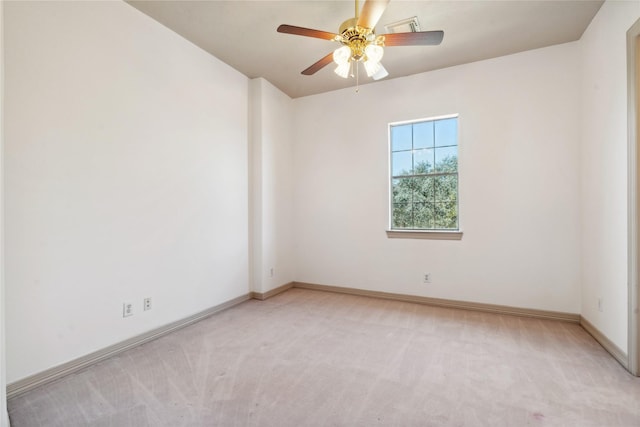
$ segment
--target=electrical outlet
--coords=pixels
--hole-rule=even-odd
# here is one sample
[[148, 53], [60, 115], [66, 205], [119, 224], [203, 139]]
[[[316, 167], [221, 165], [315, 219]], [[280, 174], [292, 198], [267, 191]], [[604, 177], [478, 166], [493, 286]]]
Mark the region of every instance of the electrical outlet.
[[424, 273], [423, 276], [423, 284], [427, 284], [431, 283], [431, 273]]
[[151, 297], [148, 297], [143, 300], [143, 310], [146, 311], [151, 310], [152, 306], [152, 301]]
[[274, 268], [272, 267], [269, 272], [270, 277], [273, 277], [274, 275]]
[[601, 297], [599, 297], [597, 303], [598, 301], [598, 310], [599, 312], [603, 312], [603, 301]]
[[133, 315], [134, 314], [133, 309], [133, 303], [129, 302], [124, 302], [123, 305], [123, 317], [128, 317]]

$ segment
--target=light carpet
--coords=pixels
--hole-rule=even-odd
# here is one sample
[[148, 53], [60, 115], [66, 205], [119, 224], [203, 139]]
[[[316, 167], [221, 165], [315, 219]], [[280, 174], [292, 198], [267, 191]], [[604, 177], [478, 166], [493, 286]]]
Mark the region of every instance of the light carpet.
[[164, 337], [138, 347], [7, 402], [13, 427], [64, 426], [172, 426], [513, 426], [640, 426], [640, 379], [628, 374], [579, 324], [484, 313], [301, 289], [292, 289], [266, 301], [251, 300]]

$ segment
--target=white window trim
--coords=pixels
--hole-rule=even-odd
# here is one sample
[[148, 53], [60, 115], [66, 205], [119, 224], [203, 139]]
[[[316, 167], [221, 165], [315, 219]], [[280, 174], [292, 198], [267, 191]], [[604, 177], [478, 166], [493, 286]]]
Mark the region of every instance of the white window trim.
[[[388, 238], [418, 239], [435, 240], [462, 240], [463, 233], [461, 229], [455, 230], [430, 230], [392, 229], [392, 209], [391, 202], [392, 192], [391, 175], [392, 171], [391, 156], [388, 154], [391, 153], [391, 126], [417, 123], [430, 120], [433, 121], [459, 117], [458, 113], [403, 121], [392, 122], [388, 124], [388, 145], [387, 149], [388, 159], [388, 195], [387, 199], [388, 209], [388, 228], [386, 232]], [[458, 199], [458, 221], [460, 221], [460, 204]]]
[[392, 230], [390, 229], [386, 230], [387, 238], [419, 239], [440, 240], [461, 240], [463, 235], [463, 231], [457, 230], [452, 231], [446, 230], [442, 231], [428, 230]]
[[[447, 119], [454, 118], [459, 118], [458, 112], [453, 114], [446, 115], [415, 119], [403, 121], [392, 122], [388, 124], [389, 132], [391, 127], [393, 126], [409, 124], [418, 123], [426, 121], [434, 121]], [[390, 141], [390, 134], [389, 139]], [[389, 149], [390, 151], [390, 146]]]

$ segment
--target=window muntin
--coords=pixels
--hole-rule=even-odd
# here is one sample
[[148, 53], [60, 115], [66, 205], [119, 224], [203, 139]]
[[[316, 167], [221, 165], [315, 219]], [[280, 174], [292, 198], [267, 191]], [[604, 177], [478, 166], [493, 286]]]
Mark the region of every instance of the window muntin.
[[390, 137], [391, 219], [391, 230], [459, 230], [458, 209], [458, 116], [444, 117], [390, 125]]

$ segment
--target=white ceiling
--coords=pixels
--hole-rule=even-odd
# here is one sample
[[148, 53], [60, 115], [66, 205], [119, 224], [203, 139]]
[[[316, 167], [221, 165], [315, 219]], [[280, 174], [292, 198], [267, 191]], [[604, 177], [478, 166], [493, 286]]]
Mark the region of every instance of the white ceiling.
[[[337, 33], [341, 23], [355, 14], [354, 1], [343, 0], [235, 1], [180, 1], [127, 0], [130, 4], [251, 78], [263, 77], [293, 98], [300, 97], [355, 85], [355, 79], [343, 79], [334, 74], [332, 64], [311, 76], [302, 76], [300, 72], [336, 48], [338, 43], [319, 39], [277, 33], [276, 28], [282, 23]], [[602, 4], [602, 0], [534, 0], [489, 1], [485, 0], [465, 1], [391, 0], [377, 27], [376, 34], [383, 34], [385, 24], [417, 16], [422, 31], [443, 30], [445, 34], [442, 44], [437, 46], [386, 47], [382, 63], [390, 74], [387, 79], [399, 77], [505, 55], [532, 49], [578, 40]], [[360, 84], [372, 82], [361, 70]]]

